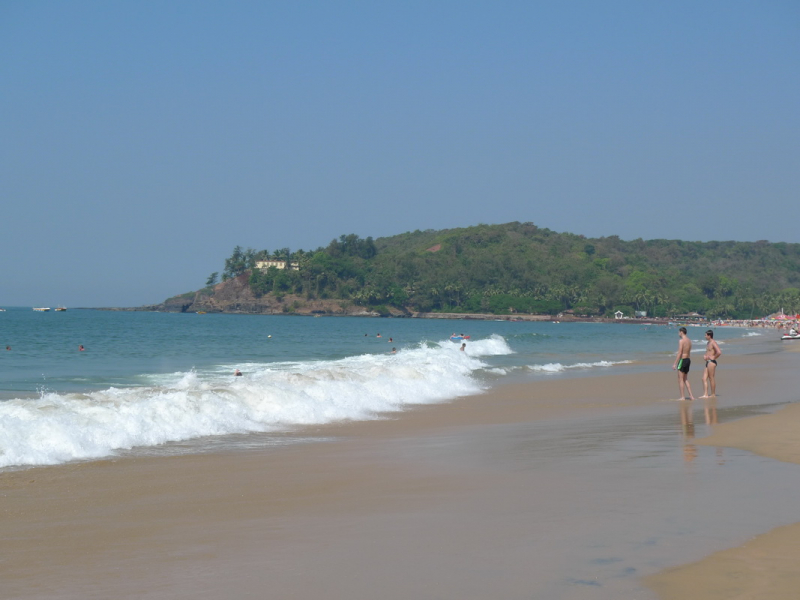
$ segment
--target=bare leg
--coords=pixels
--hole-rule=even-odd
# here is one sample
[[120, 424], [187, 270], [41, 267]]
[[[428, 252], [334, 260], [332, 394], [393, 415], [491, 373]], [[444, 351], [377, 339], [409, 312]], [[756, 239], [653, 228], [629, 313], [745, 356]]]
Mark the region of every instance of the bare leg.
[[715, 373], [717, 365], [713, 363], [709, 363], [708, 367], [706, 368], [706, 372], [708, 376], [709, 385], [710, 391], [711, 396], [716, 397], [716, 388]]
[[688, 380], [688, 374], [684, 374], [685, 382], [686, 389], [688, 390], [690, 400], [695, 400]]
[[679, 371], [678, 373], [679, 395], [679, 400], [685, 400], [685, 387], [684, 385], [685, 377], [683, 373]]
[[679, 383], [679, 388], [680, 396], [679, 400], [686, 400], [686, 390], [688, 390], [689, 395], [689, 399], [694, 400], [694, 398], [687, 378], [687, 374], [679, 371], [678, 373]]
[[708, 382], [709, 376], [709, 366], [706, 366], [704, 370], [702, 379], [703, 383], [703, 390], [704, 388], [703, 394], [700, 398], [704, 399], [709, 397], [708, 385], [709, 381]]

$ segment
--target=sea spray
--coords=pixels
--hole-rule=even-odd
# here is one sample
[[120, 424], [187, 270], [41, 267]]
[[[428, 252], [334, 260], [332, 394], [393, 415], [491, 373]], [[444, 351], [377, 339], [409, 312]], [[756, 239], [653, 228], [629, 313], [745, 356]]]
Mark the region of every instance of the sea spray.
[[474, 373], [487, 367], [480, 357], [513, 353], [503, 338], [496, 335], [469, 343], [465, 352], [451, 342], [424, 343], [392, 353], [362, 355], [327, 361], [252, 363], [240, 365], [245, 376], [234, 378], [227, 364], [203, 370], [148, 376], [153, 385], [120, 389], [114, 387], [84, 394], [43, 392], [39, 398], [0, 401], [0, 467], [54, 464], [75, 460], [102, 458], [120, 450], [219, 435], [287, 430], [295, 426], [377, 418], [380, 413], [401, 410], [407, 405], [440, 402], [464, 395], [479, 393], [483, 388]]

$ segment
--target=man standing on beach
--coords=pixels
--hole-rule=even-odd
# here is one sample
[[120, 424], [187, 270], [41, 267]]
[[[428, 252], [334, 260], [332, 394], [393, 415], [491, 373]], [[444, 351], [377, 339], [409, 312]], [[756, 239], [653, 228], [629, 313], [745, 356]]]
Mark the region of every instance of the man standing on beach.
[[687, 378], [691, 363], [690, 356], [692, 345], [691, 341], [687, 335], [687, 331], [685, 327], [681, 327], [679, 330], [680, 341], [675, 361], [673, 365], [673, 370], [677, 370], [680, 394], [680, 401], [686, 400], [685, 391], [688, 391], [690, 401], [696, 399], [694, 398]]
[[716, 391], [715, 374], [717, 366], [717, 360], [722, 354], [718, 344], [713, 338], [713, 330], [708, 330], [705, 335], [707, 342], [706, 352], [704, 356], [705, 366], [703, 377], [704, 394], [700, 398], [716, 397]]

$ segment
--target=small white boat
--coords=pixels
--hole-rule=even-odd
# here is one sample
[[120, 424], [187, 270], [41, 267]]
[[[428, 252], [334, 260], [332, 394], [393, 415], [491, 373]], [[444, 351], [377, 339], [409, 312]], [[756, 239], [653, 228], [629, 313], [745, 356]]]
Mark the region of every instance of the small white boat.
[[34, 307], [33, 310], [39, 312], [46, 312], [50, 311], [50, 308], [48, 307]]
[[56, 310], [54, 311], [59, 312], [64, 312], [68, 309], [66, 307], [60, 306], [54, 309]]
[[800, 340], [800, 335], [797, 335], [785, 334], [781, 336], [781, 340], [787, 341], [790, 340]]

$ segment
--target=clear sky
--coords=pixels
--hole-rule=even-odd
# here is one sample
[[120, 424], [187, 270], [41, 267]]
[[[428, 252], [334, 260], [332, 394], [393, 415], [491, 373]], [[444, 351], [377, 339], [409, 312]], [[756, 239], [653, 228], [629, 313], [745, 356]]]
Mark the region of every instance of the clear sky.
[[220, 271], [233, 247], [314, 249], [345, 233], [379, 237], [412, 230], [522, 221], [589, 236], [800, 242], [800, 1], [774, 1], [401, 1], [84, 1], [0, 0], [0, 231], [3, 245], [0, 305], [128, 306], [159, 302], [169, 296], [202, 287], [211, 271]]

